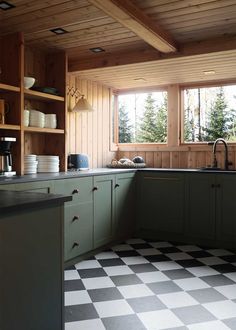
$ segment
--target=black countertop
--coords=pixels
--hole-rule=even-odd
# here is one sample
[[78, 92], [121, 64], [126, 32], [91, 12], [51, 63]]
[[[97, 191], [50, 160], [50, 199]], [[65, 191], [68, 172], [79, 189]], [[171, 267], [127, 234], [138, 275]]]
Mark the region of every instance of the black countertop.
[[55, 194], [31, 193], [33, 192], [10, 191], [0, 190], [0, 215], [8, 213], [17, 211], [21, 212], [27, 209], [32, 208], [36, 209], [40, 207], [45, 207], [53, 205], [59, 205], [65, 202], [72, 200], [72, 196], [67, 196]]

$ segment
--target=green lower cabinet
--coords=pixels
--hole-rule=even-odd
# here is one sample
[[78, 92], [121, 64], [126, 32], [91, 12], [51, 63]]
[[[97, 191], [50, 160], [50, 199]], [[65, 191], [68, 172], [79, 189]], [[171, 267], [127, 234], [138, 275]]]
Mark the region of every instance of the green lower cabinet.
[[113, 215], [114, 209], [114, 204], [115, 200], [114, 197], [115, 175], [104, 175], [100, 176], [94, 176], [94, 185], [93, 189], [94, 193], [94, 248], [97, 248], [112, 241], [113, 231], [114, 213]]
[[138, 190], [137, 209], [138, 210], [137, 217], [137, 232], [140, 234], [145, 234], [153, 236], [166, 238], [165, 234], [175, 234], [179, 235], [184, 233], [184, 228], [185, 190], [185, 179], [184, 174], [172, 173], [160, 173], [153, 171], [155, 172], [142, 172], [139, 174], [137, 190]]
[[93, 249], [93, 206], [92, 202], [82, 204], [70, 206], [70, 205], [65, 207], [65, 215], [64, 230], [65, 234], [64, 239], [64, 248], [65, 262], [76, 257]]
[[115, 184], [115, 220], [113, 230], [113, 235], [115, 239], [119, 239], [126, 238], [132, 236], [134, 230], [135, 222], [135, 196], [136, 192], [135, 177], [135, 173], [125, 173], [121, 174], [117, 174]]
[[23, 183], [9, 184], [2, 184], [0, 185], [0, 189], [4, 190], [19, 191], [35, 192], [44, 193], [52, 193], [53, 191], [53, 182], [51, 179], [50, 181], [46, 181], [30, 182]]

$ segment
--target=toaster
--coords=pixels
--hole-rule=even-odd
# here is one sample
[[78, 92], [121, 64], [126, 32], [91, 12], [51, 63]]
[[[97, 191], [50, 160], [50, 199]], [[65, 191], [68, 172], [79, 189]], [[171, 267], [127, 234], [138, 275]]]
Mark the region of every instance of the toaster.
[[69, 169], [84, 170], [88, 170], [89, 168], [88, 155], [80, 153], [78, 154], [70, 154], [68, 157], [68, 167]]

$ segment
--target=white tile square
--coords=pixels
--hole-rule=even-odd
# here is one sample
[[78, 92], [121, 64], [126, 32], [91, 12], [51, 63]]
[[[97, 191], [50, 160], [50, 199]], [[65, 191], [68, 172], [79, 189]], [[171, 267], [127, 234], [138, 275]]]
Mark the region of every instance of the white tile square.
[[101, 268], [101, 267], [100, 263], [96, 260], [85, 260], [80, 262], [76, 264], [75, 265], [76, 269], [84, 269], [97, 268]]
[[176, 292], [174, 293], [162, 294], [157, 297], [169, 308], [169, 309], [174, 308], [189, 306], [191, 306], [199, 304], [197, 301], [186, 292]]
[[154, 248], [148, 248], [146, 249], [138, 249], [137, 252], [143, 256], [153, 255], [157, 255], [162, 254], [160, 251]]
[[172, 244], [168, 242], [149, 242], [149, 245], [153, 246], [155, 248], [162, 248], [169, 247], [173, 247], [173, 244]]
[[92, 319], [88, 320], [78, 321], [65, 323], [65, 330], [90, 330], [94, 329], [99, 330], [106, 330], [101, 320], [99, 319]]
[[229, 299], [236, 299], [236, 284], [231, 284], [233, 285], [229, 285], [219, 286], [215, 287], [215, 291], [216, 290], [222, 294]]
[[106, 267], [103, 268], [105, 272], [106, 272], [108, 276], [127, 275], [135, 273], [128, 267], [129, 266], [124, 265], [120, 266], [116, 266]]
[[187, 278], [183, 279], [180, 279], [172, 281], [179, 286], [181, 288], [186, 291], [193, 290], [208, 288], [210, 287], [209, 285], [199, 278]]
[[206, 251], [215, 256], [221, 257], [219, 256], [233, 255], [233, 253], [224, 249], [210, 249], [206, 250]]
[[148, 296], [152, 296], [154, 295], [152, 291], [144, 284], [139, 284], [135, 285], [119, 286], [118, 288], [123, 297], [127, 299], [131, 298], [144, 297]]
[[131, 257], [125, 257], [121, 258], [124, 263], [128, 265], [142, 264], [149, 263], [149, 261], [145, 258], [141, 256], [135, 256]]
[[102, 288], [113, 287], [115, 286], [111, 279], [108, 277], [95, 277], [97, 278], [92, 278], [82, 279], [82, 281], [84, 285], [87, 290], [92, 289], [98, 289]]
[[174, 314], [174, 313], [169, 310], [165, 309], [167, 310], [151, 311], [153, 312], [138, 313], [137, 315], [140, 319], [146, 328], [146, 329], [153, 330], [167, 329], [177, 327], [175, 328], [185, 325]]
[[218, 320], [216, 321], [212, 321], [201, 323], [194, 324], [190, 325], [188, 325], [188, 329], [191, 330], [229, 330], [229, 328], [222, 322]]
[[152, 263], [158, 270], [162, 271], [178, 269], [184, 268], [183, 267], [174, 261], [164, 261], [160, 262], [156, 262]]
[[208, 266], [198, 266], [200, 267], [195, 267], [187, 268], [185, 269], [194, 275], [194, 276], [199, 277], [215, 275], [220, 274], [219, 272]]
[[65, 270], [64, 273], [64, 280], [75, 280], [80, 279], [80, 276], [77, 270]]
[[112, 248], [113, 251], [125, 251], [134, 250], [134, 248], [128, 244], [122, 244], [114, 246]]
[[65, 306], [67, 306], [83, 304], [91, 303], [92, 302], [91, 299], [86, 290], [80, 290], [76, 291], [72, 291], [66, 292], [64, 293], [65, 301]]
[[236, 272], [231, 272], [233, 273], [226, 273], [223, 275], [234, 281], [235, 283], [236, 281]]
[[134, 238], [126, 240], [126, 243], [129, 244], [139, 244], [146, 243], [146, 241], [142, 239], [137, 238]]
[[170, 253], [166, 254], [167, 256], [168, 257], [173, 260], [184, 260], [193, 259], [193, 257], [188, 254], [184, 252], [179, 252], [177, 253]]
[[96, 302], [94, 303], [94, 307], [96, 308], [98, 315], [99, 313], [100, 318], [110, 317], [123, 315], [127, 315], [134, 314], [133, 310], [132, 309], [128, 303], [124, 300], [112, 300], [114, 301]]
[[176, 247], [184, 252], [191, 252], [199, 251], [203, 250], [199, 247], [194, 245], [183, 245], [181, 246], [182, 245]]
[[169, 281], [169, 279], [166, 275], [159, 271], [155, 271], [157, 272], [151, 272], [139, 273], [135, 274], [145, 283], [152, 283], [156, 282]]
[[220, 301], [218, 302], [208, 303], [201, 305], [205, 308], [217, 318], [221, 320], [225, 319], [230, 318], [236, 317], [236, 305], [234, 302], [230, 301]]
[[215, 256], [216, 257], [209, 257], [201, 258], [197, 258], [197, 260], [198, 260], [206, 265], [210, 265], [208, 266], [215, 265], [223, 264], [227, 263], [227, 262], [220, 258]]
[[111, 251], [106, 251], [95, 255], [94, 257], [99, 260], [100, 259], [106, 259], [119, 258], [119, 257], [115, 252]]

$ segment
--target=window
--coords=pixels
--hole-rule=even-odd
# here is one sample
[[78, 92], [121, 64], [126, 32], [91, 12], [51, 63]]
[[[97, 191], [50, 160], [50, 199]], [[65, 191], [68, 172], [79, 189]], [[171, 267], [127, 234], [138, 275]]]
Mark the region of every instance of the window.
[[117, 122], [118, 129], [117, 143], [166, 143], [167, 139], [167, 94], [166, 90], [161, 92], [139, 93], [118, 95], [117, 100], [118, 124]]
[[184, 142], [197, 142], [212, 141], [220, 137], [228, 141], [236, 141], [236, 85], [229, 86], [208, 87], [200, 88], [184, 89]]

